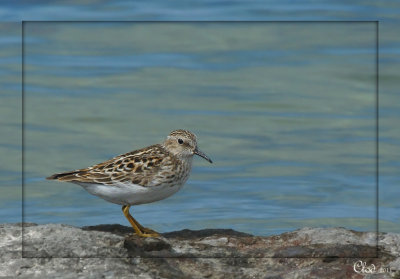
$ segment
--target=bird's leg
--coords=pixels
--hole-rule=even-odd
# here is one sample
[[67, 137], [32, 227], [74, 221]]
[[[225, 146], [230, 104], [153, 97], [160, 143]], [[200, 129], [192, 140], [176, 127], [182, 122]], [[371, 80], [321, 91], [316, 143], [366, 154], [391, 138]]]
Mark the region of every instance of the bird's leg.
[[122, 210], [127, 210], [127, 216], [124, 211], [124, 213], [126, 217], [132, 225], [132, 222], [138, 227], [140, 231], [145, 232], [150, 232], [147, 230], [151, 230], [149, 229], [148, 229], [142, 226], [136, 219], [131, 216], [133, 215], [130, 215], [129, 210], [130, 206], [126, 206], [129, 208], [127, 209], [122, 208], [124, 209]]
[[146, 228], [139, 224], [139, 222], [137, 221], [130, 215], [129, 210], [130, 206], [124, 205], [123, 207], [122, 205], [122, 210], [125, 216], [130, 223], [133, 228], [138, 236], [145, 237], [155, 237], [160, 235], [156, 232], [150, 229]]
[[[149, 234], [151, 234], [151, 236], [160, 236], [159, 233], [149, 228], [144, 227], [134, 218], [130, 215], [129, 216], [129, 217], [132, 221], [133, 222], [137, 225], [142, 232]], [[129, 214], [129, 211], [128, 212]]]

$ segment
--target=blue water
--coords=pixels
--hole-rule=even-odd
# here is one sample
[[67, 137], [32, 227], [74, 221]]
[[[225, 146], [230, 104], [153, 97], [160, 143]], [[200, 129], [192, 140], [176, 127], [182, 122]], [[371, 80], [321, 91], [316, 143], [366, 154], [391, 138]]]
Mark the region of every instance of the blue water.
[[[324, 227], [338, 226], [371, 231], [376, 229], [375, 60], [375, 25], [371, 23], [249, 23], [156, 23], [45, 23], [25, 22], [25, 158], [24, 221], [40, 223], [65, 223], [78, 226], [112, 223], [128, 225], [119, 207], [92, 196], [78, 186], [47, 181], [43, 178], [55, 172], [89, 166], [125, 152], [161, 141], [173, 129], [186, 128], [198, 134], [200, 147], [216, 162], [212, 165], [200, 159], [195, 160], [191, 178], [180, 192], [166, 200], [132, 208], [134, 216], [145, 225], [163, 232], [181, 229], [230, 228], [260, 235], [275, 234], [307, 226]], [[398, 172], [399, 131], [398, 70], [399, 42], [395, 33], [400, 4], [383, 0], [378, 6], [366, 5], [363, 1], [349, 3], [342, 1], [317, 4], [309, 0], [292, 6], [290, 1], [261, 1], [245, 2], [204, 1], [189, 5], [182, 1], [94, 3], [86, 6], [20, 1], [0, 6], [3, 20], [144, 20], [368, 20], [381, 19], [380, 28], [380, 150], [379, 203], [380, 230], [399, 232], [400, 218], [397, 187], [400, 179]], [[0, 183], [2, 189], [0, 222], [21, 222], [21, 134], [20, 23], [2, 23], [1, 28], [0, 57], [3, 91], [0, 111], [4, 131], [0, 145], [2, 165]]]

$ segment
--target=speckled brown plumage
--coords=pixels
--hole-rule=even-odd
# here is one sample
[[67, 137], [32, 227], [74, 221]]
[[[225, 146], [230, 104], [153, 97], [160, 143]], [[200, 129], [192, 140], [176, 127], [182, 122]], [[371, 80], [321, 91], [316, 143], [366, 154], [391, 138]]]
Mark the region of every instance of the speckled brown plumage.
[[156, 144], [142, 149], [123, 154], [101, 163], [94, 165], [90, 167], [69, 172], [54, 174], [47, 179], [55, 179], [68, 182], [77, 183], [97, 183], [101, 184], [112, 185], [116, 182], [131, 182], [138, 185], [145, 186], [158, 186], [164, 183], [173, 183], [175, 178], [182, 176], [185, 169], [185, 163], [169, 152], [160, 144]]

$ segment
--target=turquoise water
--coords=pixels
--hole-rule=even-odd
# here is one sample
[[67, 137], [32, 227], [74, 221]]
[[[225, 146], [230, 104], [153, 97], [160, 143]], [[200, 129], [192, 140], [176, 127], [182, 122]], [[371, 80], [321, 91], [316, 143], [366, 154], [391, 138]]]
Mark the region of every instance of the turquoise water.
[[[375, 230], [376, 204], [375, 81], [375, 23], [255, 23], [182, 22], [178, 23], [137, 22], [115, 23], [74, 23], [28, 22], [24, 24], [25, 54], [25, 186], [24, 191], [25, 221], [40, 223], [65, 223], [78, 226], [114, 223], [128, 225], [119, 207], [92, 196], [76, 185], [44, 180], [51, 173], [85, 167], [122, 153], [162, 141], [171, 130], [183, 128], [197, 133], [200, 148], [214, 160], [212, 165], [199, 158], [195, 159], [191, 177], [183, 189], [168, 199], [152, 204], [132, 207], [133, 215], [145, 225], [162, 232], [182, 229], [229, 228], [260, 235], [269, 235], [307, 226], [329, 227], [340, 226], [361, 230]], [[5, 131], [2, 145], [2, 190], [0, 217], [3, 222], [18, 222], [21, 204], [20, 167], [20, 96], [13, 93], [20, 89], [19, 65], [21, 49], [15, 48], [20, 29], [4, 24], [1, 54], [1, 62], [5, 69], [2, 113], [15, 116], [2, 118]], [[380, 230], [399, 231], [400, 217], [395, 188], [399, 180], [396, 153], [400, 133], [391, 120], [398, 119], [399, 112], [395, 97], [395, 78], [383, 70], [381, 80], [393, 85], [381, 99], [381, 123]], [[389, 55], [399, 48], [387, 47], [382, 50]]]

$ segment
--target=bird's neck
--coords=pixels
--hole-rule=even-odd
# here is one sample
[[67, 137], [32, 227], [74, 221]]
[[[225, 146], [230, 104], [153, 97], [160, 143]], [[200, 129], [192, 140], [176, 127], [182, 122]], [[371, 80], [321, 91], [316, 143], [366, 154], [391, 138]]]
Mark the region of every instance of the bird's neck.
[[180, 155], [176, 156], [181, 162], [185, 167], [191, 169], [193, 158], [193, 156], [178, 156]]

